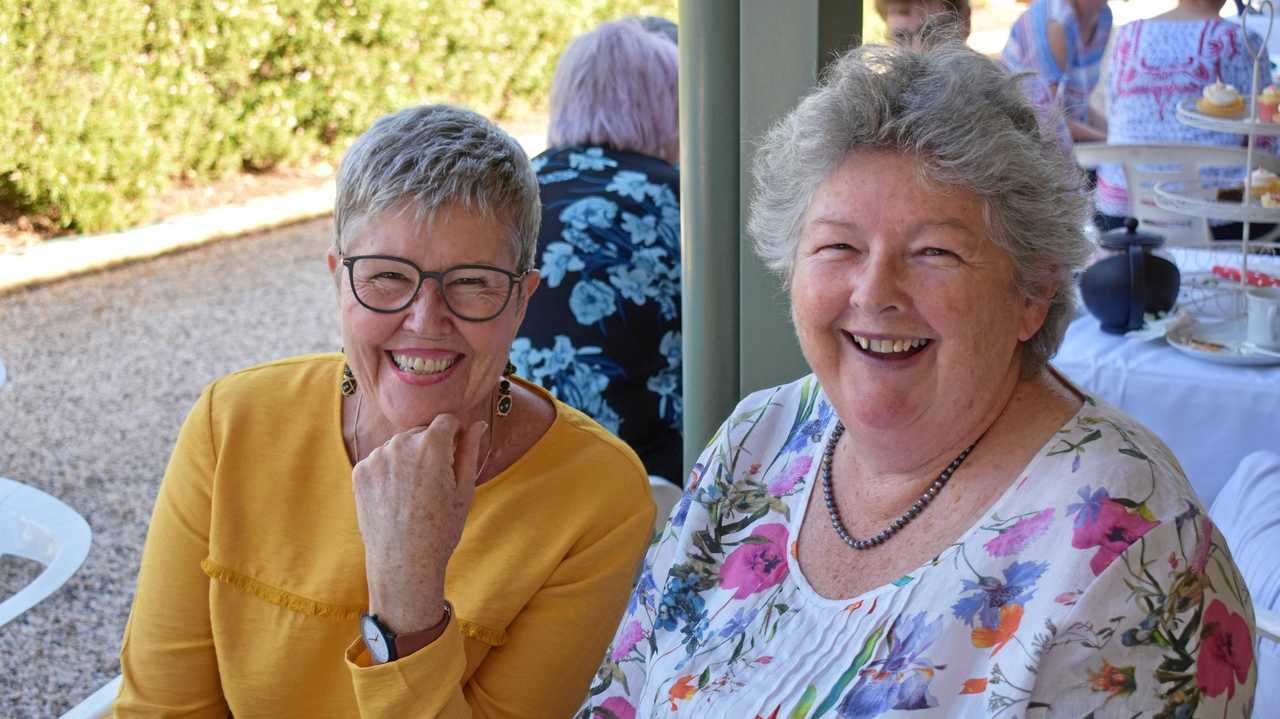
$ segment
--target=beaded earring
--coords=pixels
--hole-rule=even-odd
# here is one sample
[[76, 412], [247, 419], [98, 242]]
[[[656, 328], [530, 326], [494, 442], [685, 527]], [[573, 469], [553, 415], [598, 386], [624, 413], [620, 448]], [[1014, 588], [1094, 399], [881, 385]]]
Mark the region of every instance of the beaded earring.
[[511, 386], [509, 377], [515, 373], [516, 369], [512, 363], [508, 361], [504, 370], [503, 375], [499, 382], [496, 414], [501, 417], [507, 416], [510, 412], [512, 408], [512, 403]]

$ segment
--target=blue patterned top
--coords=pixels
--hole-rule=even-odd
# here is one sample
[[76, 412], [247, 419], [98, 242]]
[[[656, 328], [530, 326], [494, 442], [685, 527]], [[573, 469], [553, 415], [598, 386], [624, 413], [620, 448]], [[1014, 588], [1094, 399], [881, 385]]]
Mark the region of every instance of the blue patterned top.
[[659, 158], [600, 147], [551, 148], [532, 160], [541, 188], [543, 216], [538, 245], [538, 265], [543, 278], [510, 353], [518, 374], [541, 385], [562, 401], [586, 413], [632, 446], [650, 473], [678, 482], [682, 474], [679, 204], [677, 169]]

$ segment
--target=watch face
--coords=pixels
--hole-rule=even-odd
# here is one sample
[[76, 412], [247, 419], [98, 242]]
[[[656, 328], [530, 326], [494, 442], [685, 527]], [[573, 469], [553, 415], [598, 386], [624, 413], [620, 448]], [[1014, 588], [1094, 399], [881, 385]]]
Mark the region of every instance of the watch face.
[[361, 630], [364, 641], [374, 661], [379, 664], [386, 663], [390, 658], [390, 651], [385, 637], [377, 622], [371, 615], [361, 615]]

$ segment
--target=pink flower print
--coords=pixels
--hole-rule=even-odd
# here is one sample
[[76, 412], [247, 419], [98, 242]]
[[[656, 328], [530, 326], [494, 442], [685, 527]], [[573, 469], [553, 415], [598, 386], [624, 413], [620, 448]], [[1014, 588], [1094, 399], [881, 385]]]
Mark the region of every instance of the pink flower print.
[[1054, 508], [1047, 508], [1028, 517], [1024, 517], [1012, 525], [1000, 531], [998, 535], [983, 545], [991, 555], [997, 557], [1004, 557], [1016, 554], [1042, 535], [1047, 531], [1055, 513]]
[[1219, 599], [1214, 599], [1205, 612], [1201, 632], [1201, 644], [1196, 666], [1196, 683], [1205, 694], [1214, 698], [1226, 690], [1229, 699], [1234, 697], [1235, 685], [1246, 681], [1253, 662], [1253, 647], [1247, 622], [1241, 615], [1231, 612]]
[[1203, 516], [1200, 536], [1190, 563], [1190, 571], [1197, 575], [1203, 574], [1207, 564], [1213, 540], [1214, 525], [1208, 516]]
[[607, 710], [613, 714], [618, 719], [635, 719], [636, 715], [636, 709], [623, 697], [615, 696], [607, 699], [602, 702], [599, 708]]
[[720, 570], [720, 584], [723, 589], [738, 588], [732, 599], [743, 599], [755, 593], [777, 585], [785, 578], [788, 572], [788, 566], [785, 554], [788, 537], [787, 528], [781, 522], [757, 526], [748, 538], [727, 556]]
[[[1104, 489], [1100, 489], [1091, 497], [1086, 497], [1086, 505], [1073, 505], [1068, 508], [1069, 513], [1077, 513], [1071, 546], [1078, 549], [1098, 547], [1098, 551], [1091, 559], [1090, 566], [1095, 576], [1099, 575], [1123, 552], [1134, 542], [1156, 526], [1158, 522], [1149, 521], [1136, 511], [1131, 511], [1119, 502], [1109, 497]], [[1088, 491], [1086, 487], [1080, 494], [1084, 497]]]
[[812, 466], [813, 460], [812, 456], [805, 455], [796, 457], [788, 464], [781, 477], [769, 484], [768, 489], [769, 494], [775, 497], [780, 497], [788, 493], [800, 479], [806, 476]]
[[616, 644], [611, 654], [611, 659], [615, 662], [622, 661], [644, 637], [644, 630], [638, 621], [633, 620], [626, 628]]

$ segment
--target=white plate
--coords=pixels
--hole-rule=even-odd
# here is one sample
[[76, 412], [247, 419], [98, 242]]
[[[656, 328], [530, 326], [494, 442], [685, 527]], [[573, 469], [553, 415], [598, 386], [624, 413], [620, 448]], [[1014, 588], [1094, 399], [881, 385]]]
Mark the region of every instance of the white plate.
[[1246, 99], [1244, 110], [1239, 117], [1226, 118], [1200, 112], [1196, 107], [1194, 99], [1184, 99], [1176, 108], [1177, 119], [1184, 124], [1201, 129], [1239, 134], [1270, 135], [1280, 135], [1280, 123], [1251, 119], [1253, 99]]
[[1245, 324], [1243, 320], [1238, 319], [1217, 323], [1194, 322], [1170, 331], [1166, 338], [1170, 346], [1177, 350], [1197, 359], [1223, 364], [1249, 366], [1262, 366], [1280, 364], [1280, 357], [1254, 353], [1241, 349], [1241, 343], [1245, 337]]

